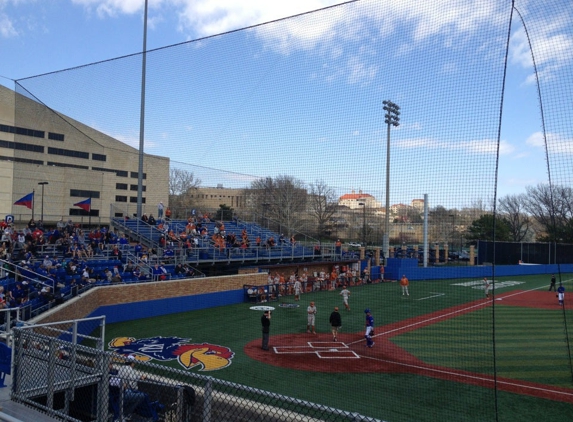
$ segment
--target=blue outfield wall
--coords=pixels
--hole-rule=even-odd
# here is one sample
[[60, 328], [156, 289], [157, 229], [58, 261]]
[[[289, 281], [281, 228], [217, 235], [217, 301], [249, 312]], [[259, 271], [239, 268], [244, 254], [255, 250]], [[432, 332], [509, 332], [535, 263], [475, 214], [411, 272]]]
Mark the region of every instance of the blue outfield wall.
[[[106, 323], [115, 323], [204, 309], [235, 304], [245, 303], [246, 299], [244, 289], [209, 293], [205, 294], [121, 304], [102, 306], [87, 316], [92, 317], [106, 315]], [[442, 267], [436, 266], [424, 268], [417, 265], [417, 259], [389, 259], [389, 264], [385, 269], [385, 280], [398, 280], [404, 273], [412, 281], [493, 277], [493, 266], [472, 266]], [[549, 265], [517, 265], [495, 266], [495, 277], [533, 275], [545, 275], [559, 272], [558, 264]], [[560, 264], [560, 270], [564, 273], [573, 273], [573, 264]], [[377, 280], [380, 276], [380, 267], [372, 267], [371, 277]]]
[[142, 302], [127, 303], [114, 305], [108, 305], [100, 307], [89, 315], [90, 317], [106, 315], [106, 324], [122, 322], [166, 315], [182, 312], [205, 309], [235, 304], [244, 303], [245, 299], [244, 289], [230, 291], [218, 292], [173, 298], [159, 299]]
[[[390, 280], [398, 280], [404, 273], [410, 281], [417, 280], [426, 280], [449, 279], [493, 277], [494, 266], [464, 266], [446, 267], [434, 266], [425, 268], [419, 267], [417, 259], [389, 259], [388, 264], [385, 268], [385, 279]], [[498, 277], [532, 275], [544, 275], [556, 273], [560, 270], [563, 273], [573, 273], [573, 264], [549, 264], [547, 265], [499, 265], [495, 266], [495, 276]]]

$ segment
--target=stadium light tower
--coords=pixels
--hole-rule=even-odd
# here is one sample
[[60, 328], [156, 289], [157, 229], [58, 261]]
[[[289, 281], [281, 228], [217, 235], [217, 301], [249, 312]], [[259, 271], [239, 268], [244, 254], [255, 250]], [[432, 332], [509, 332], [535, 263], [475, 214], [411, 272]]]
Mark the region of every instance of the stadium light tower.
[[396, 104], [388, 100], [383, 101], [385, 113], [385, 122], [387, 125], [387, 149], [386, 172], [386, 195], [385, 226], [383, 242], [383, 248], [385, 263], [385, 265], [389, 255], [389, 226], [390, 204], [389, 196], [390, 188], [390, 132], [391, 126], [399, 126], [400, 107]]

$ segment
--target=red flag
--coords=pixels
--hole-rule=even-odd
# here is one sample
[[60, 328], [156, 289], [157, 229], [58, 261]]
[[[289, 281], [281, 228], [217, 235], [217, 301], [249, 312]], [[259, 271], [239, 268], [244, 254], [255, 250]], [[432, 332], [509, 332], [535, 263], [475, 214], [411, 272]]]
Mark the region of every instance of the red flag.
[[20, 205], [25, 206], [29, 209], [32, 209], [33, 205], [34, 197], [34, 192], [33, 192], [29, 194], [28, 194], [15, 202], [14, 205]]
[[73, 205], [81, 208], [87, 212], [89, 213], [91, 209], [91, 198], [89, 198], [87, 199], [74, 204]]

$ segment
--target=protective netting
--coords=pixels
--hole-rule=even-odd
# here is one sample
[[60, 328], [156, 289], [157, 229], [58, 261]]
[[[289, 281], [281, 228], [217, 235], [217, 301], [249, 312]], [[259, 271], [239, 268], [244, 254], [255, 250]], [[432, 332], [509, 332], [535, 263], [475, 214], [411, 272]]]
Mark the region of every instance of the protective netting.
[[[573, 130], [572, 86], [573, 16], [568, 1], [485, 1], [407, 2], [356, 1], [257, 26], [150, 51], [146, 53], [145, 153], [169, 157], [171, 168], [187, 170], [208, 187], [249, 188], [252, 182], [290, 176], [307, 188], [321, 180], [340, 197], [350, 194], [355, 203], [337, 208], [330, 231], [317, 235], [383, 246], [383, 235], [388, 235], [393, 256], [418, 260], [418, 249], [424, 242], [424, 221], [428, 222], [429, 263], [449, 271], [422, 283], [411, 283], [411, 298], [401, 296], [397, 286], [380, 285], [373, 295], [356, 295], [357, 307], [374, 309], [378, 334], [403, 330], [403, 334], [376, 343], [385, 352], [375, 358], [379, 369], [315, 374], [317, 382], [274, 369], [262, 377], [247, 377], [250, 387], [268, 390], [329, 408], [311, 417], [327, 420], [340, 420], [329, 411], [335, 408], [387, 421], [496, 420], [568, 420], [573, 396], [569, 305], [560, 306], [555, 291], [547, 292], [552, 272], [556, 274], [556, 288], [571, 286], [571, 256], [550, 254], [573, 243], [573, 194], [571, 190]], [[60, 113], [137, 147], [140, 125], [141, 54], [137, 54], [17, 81], [17, 91]], [[385, 124], [384, 99], [400, 106], [399, 127]], [[524, 274], [506, 270], [505, 264], [554, 265]], [[473, 262], [473, 249], [480, 241], [489, 242], [482, 258]], [[345, 316], [357, 332], [363, 329], [363, 316]], [[306, 222], [295, 229], [316, 236], [316, 222]], [[265, 209], [236, 208], [244, 220]], [[390, 145], [390, 190], [386, 189], [387, 141]], [[21, 117], [16, 103], [16, 126], [26, 126], [30, 116]], [[485, 300], [484, 275], [495, 282]], [[448, 317], [436, 324], [428, 324], [446, 309]], [[535, 252], [522, 254], [533, 243], [544, 243]], [[229, 325], [229, 321], [214, 317], [208, 324]], [[530, 299], [513, 302], [518, 290]], [[385, 213], [391, 216], [389, 233], [385, 233]], [[293, 329], [286, 324], [277, 330], [285, 334]], [[414, 332], [404, 320], [423, 327]], [[495, 241], [509, 242], [495, 252]], [[298, 384], [308, 382], [321, 393]], [[409, 321], [426, 316], [425, 323]], [[391, 209], [384, 207], [387, 193]], [[79, 129], [77, 137], [90, 136]], [[302, 411], [292, 401], [292, 411]], [[224, 371], [214, 377], [225, 379]]]

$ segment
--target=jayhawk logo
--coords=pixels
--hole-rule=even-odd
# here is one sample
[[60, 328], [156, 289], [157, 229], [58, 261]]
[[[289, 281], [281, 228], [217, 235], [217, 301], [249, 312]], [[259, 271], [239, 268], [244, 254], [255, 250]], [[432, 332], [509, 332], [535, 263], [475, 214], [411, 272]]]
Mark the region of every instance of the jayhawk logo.
[[140, 361], [148, 361], [152, 359], [163, 361], [168, 361], [176, 359], [184, 368], [189, 369], [197, 367], [201, 371], [209, 371], [222, 369], [230, 365], [234, 354], [229, 348], [208, 343], [194, 344], [187, 343], [191, 339], [186, 339], [175, 337], [156, 337], [141, 339], [137, 339], [130, 337], [119, 337], [113, 339], [109, 344], [109, 348], [118, 353], [125, 356], [131, 355]]

